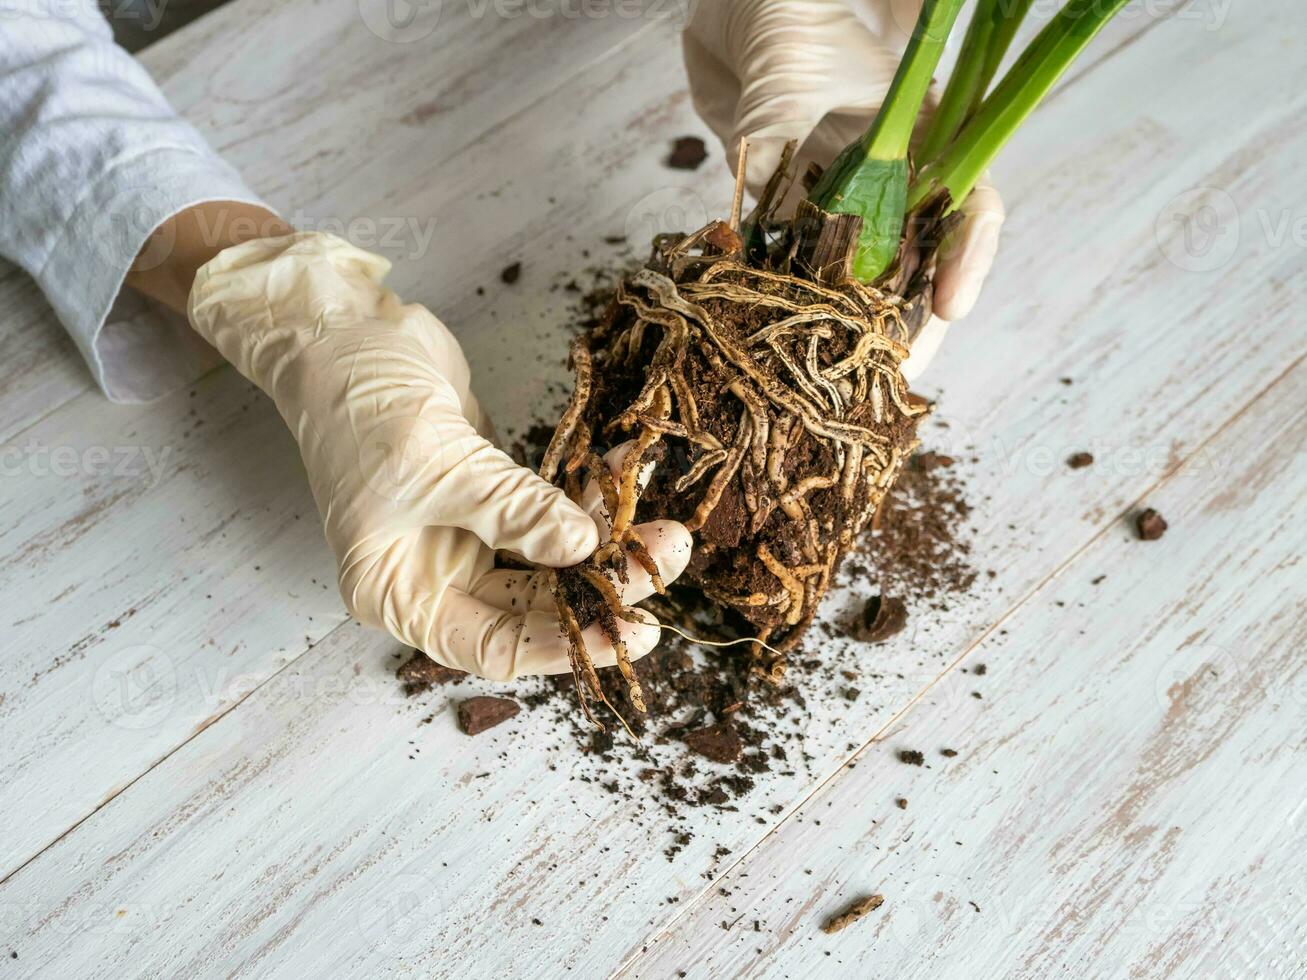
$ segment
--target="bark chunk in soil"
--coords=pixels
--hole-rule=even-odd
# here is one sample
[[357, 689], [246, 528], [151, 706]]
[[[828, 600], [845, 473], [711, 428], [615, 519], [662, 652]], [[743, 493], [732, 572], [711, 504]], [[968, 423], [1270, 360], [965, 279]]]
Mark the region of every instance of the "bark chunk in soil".
[[840, 913], [830, 918], [822, 927], [824, 933], [833, 934], [838, 932], [880, 907], [884, 901], [883, 896], [876, 894], [858, 900]]
[[1139, 538], [1146, 541], [1158, 540], [1164, 535], [1168, 528], [1168, 524], [1162, 516], [1155, 509], [1147, 508], [1136, 516], [1136, 527]]
[[703, 163], [707, 156], [707, 150], [704, 142], [701, 138], [693, 136], [684, 136], [675, 140], [671, 151], [666, 160], [666, 165], [672, 169], [695, 170]]
[[466, 672], [444, 666], [435, 661], [422, 652], [415, 650], [411, 658], [398, 668], [396, 675], [403, 685], [405, 695], [411, 697], [431, 689], [434, 686], [456, 682], [468, 676]]
[[516, 701], [508, 698], [485, 696], [476, 696], [459, 702], [457, 709], [458, 723], [463, 732], [468, 735], [477, 735], [494, 727], [517, 715], [521, 709]]
[[726, 721], [709, 727], [689, 732], [684, 736], [684, 741], [695, 752], [713, 761], [721, 763], [733, 763], [739, 761], [743, 754], [743, 744], [733, 726]]
[[856, 635], [858, 639], [871, 643], [880, 643], [902, 631], [907, 624], [907, 608], [903, 600], [896, 597], [888, 597], [877, 595], [871, 597], [863, 607]]

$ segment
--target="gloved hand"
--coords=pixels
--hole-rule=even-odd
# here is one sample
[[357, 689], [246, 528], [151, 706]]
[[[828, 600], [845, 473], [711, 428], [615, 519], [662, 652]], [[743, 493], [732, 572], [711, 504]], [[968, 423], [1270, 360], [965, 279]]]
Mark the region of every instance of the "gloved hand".
[[[337, 558], [340, 589], [350, 613], [449, 666], [494, 679], [569, 671], [567, 647], [543, 573], [493, 569], [494, 549], [503, 549], [545, 566], [566, 567], [588, 558], [606, 532], [597, 491], [586, 494], [592, 514], [491, 445], [491, 425], [470, 390], [468, 366], [456, 340], [438, 319], [420, 305], [405, 305], [381, 283], [391, 263], [331, 235], [303, 233], [248, 242], [225, 250], [199, 270], [189, 297], [190, 321], [239, 371], [271, 396], [299, 445], [328, 541]], [[664, 520], [637, 528], [666, 582], [678, 577], [689, 559], [691, 537], [680, 524]], [[632, 659], [651, 651], [661, 634], [651, 615], [644, 625], [618, 622]], [[630, 604], [652, 593], [650, 577], [633, 562], [618, 593]], [[587, 648], [598, 667], [615, 663], [612, 646], [595, 625], [586, 634]]]
[[[728, 162], [734, 167], [740, 139], [749, 138], [746, 185], [756, 196], [777, 166], [786, 141], [798, 139], [797, 172], [802, 174], [810, 160], [826, 167], [844, 147], [866, 130], [886, 95], [920, 8], [920, 0], [706, 0], [699, 4], [682, 38], [691, 92], [697, 111], [722, 141]], [[965, 219], [939, 250], [935, 282], [934, 313], [903, 368], [910, 381], [923, 371], [944, 337], [947, 322], [964, 317], [974, 305], [994, 259], [1005, 213], [999, 194], [986, 182], [980, 183], [960, 209]]]

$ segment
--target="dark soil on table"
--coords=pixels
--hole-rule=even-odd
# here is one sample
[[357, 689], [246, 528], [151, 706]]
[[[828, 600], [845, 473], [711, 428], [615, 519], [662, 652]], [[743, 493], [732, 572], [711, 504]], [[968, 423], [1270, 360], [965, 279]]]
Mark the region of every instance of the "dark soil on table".
[[[903, 619], [898, 634], [914, 620], [944, 610], [971, 588], [976, 579], [966, 539], [969, 505], [952, 460], [920, 452], [906, 468], [882, 508], [877, 529], [866, 534], [841, 569], [836, 584], [853, 593], [852, 609], [847, 615], [828, 607], [799, 649], [792, 653], [786, 681], [778, 688], [753, 675], [747, 645], [721, 648], [704, 647], [667, 631], [657, 650], [634, 664], [648, 710], [643, 716], [631, 707], [624, 682], [615, 667], [599, 670], [606, 694], [641, 740], [635, 743], [612, 716], [601, 716], [608, 730], [599, 732], [581, 714], [570, 674], [517, 683], [509, 692], [498, 686], [478, 688], [511, 694], [528, 712], [546, 712], [567, 738], [562, 738], [558, 765], [571, 766], [574, 778], [628, 799], [652, 794], [677, 831], [666, 850], [669, 859], [688, 842], [688, 831], [675, 820], [690, 808], [709, 806], [737, 810], [762, 774], [792, 774], [807, 767], [804, 738], [812, 719], [812, 697], [833, 698], [855, 703], [866, 696], [869, 712], [880, 675], [875, 660], [866, 655], [863, 609], [886, 594]], [[706, 621], [697, 633], [713, 641], [731, 637], [746, 625], [721, 616], [717, 622]], [[418, 667], [400, 667], [402, 679], [424, 673]], [[671, 588], [688, 602], [690, 590]], [[583, 605], [586, 614], [595, 618], [599, 609]], [[889, 633], [880, 642], [896, 642]]]
[[[847, 500], [838, 485], [813, 489], [804, 497], [812, 524], [788, 517], [771, 482], [746, 462], [729, 481], [705, 525], [697, 532], [694, 552], [681, 582], [708, 590], [714, 597], [773, 595], [781, 584], [758, 556], [763, 546], [788, 569], [825, 560], [827, 546], [861, 531], [870, 508], [875, 506], [874, 487], [866, 479], [855, 480], [852, 498]], [[664, 337], [661, 331], [648, 328], [636, 356], [616, 355], [604, 344], [593, 338], [593, 391], [584, 418], [597, 435], [636, 400], [646, 381], [646, 371]], [[672, 519], [688, 522], [706, 493], [707, 476], [685, 490], [676, 487], [707, 450], [685, 440], [666, 437], [648, 455], [659, 463], [647, 488], [641, 493], [635, 520]], [[682, 372], [697, 406], [698, 425], [725, 446], [732, 446], [747, 418], [740, 399], [723, 384], [735, 377], [734, 369], [724, 369], [706, 344], [691, 344], [685, 355]], [[784, 486], [795, 487], [807, 480], [842, 474], [833, 444], [796, 425], [783, 461]], [[915, 440], [917, 418], [904, 416], [886, 395], [882, 418], [877, 421], [871, 399], [853, 404], [841, 422], [875, 431], [885, 439], [885, 452], [906, 453]], [[702, 303], [725, 338], [738, 348], [748, 347], [745, 338], [776, 322], [777, 310], [710, 298]], [[776, 629], [772, 642], [789, 633], [785, 608], [771, 604], [735, 606], [736, 612], [758, 629]], [[828, 341], [821, 355], [835, 361], [849, 354], [856, 337], [851, 333]], [[605, 337], [616, 337], [635, 316], [628, 306], [618, 308], [615, 321], [603, 327]], [[612, 437], [619, 441], [630, 436], [624, 432]], [[837, 549], [836, 566], [844, 555]]]
[[[428, 669], [418, 665], [401, 668], [401, 677], [426, 723], [434, 721], [440, 704], [483, 691], [513, 697], [529, 713], [546, 712], [563, 736], [551, 768], [564, 767], [577, 779], [627, 799], [652, 797], [670, 821], [671, 841], [664, 851], [669, 860], [693, 838], [681, 819], [691, 807], [758, 808], [757, 819], [765, 822], [776, 810], [747, 797], [760, 777], [808, 771], [804, 742], [818, 699], [838, 698], [843, 712], [862, 699], [870, 714], [882, 675], [864, 643], [918, 642], [916, 633], [973, 587], [977, 579], [968, 542], [970, 508], [959, 466], [952, 457], [920, 451], [904, 467], [872, 523], [843, 562], [833, 582], [849, 608], [828, 601], [816, 625], [789, 656], [790, 669], [779, 688], [752, 675], [748, 646], [706, 647], [666, 631], [658, 649], [635, 664], [648, 710], [643, 716], [630, 706], [624, 682], [614, 667], [599, 671], [607, 695], [640, 738], [634, 742], [612, 716], [603, 716], [607, 731], [597, 731], [581, 714], [570, 674], [497, 686], [470, 678], [445, 698], [428, 684], [408, 687]], [[568, 319], [584, 331], [599, 321], [623, 272], [610, 262], [586, 270], [584, 287], [573, 278], [555, 285], [569, 300]], [[511, 454], [524, 465], [537, 466], [571, 388], [559, 385], [556, 405], [542, 407], [542, 420], [510, 440]], [[720, 641], [753, 633], [746, 623], [709, 611], [696, 635]], [[589, 589], [568, 590], [590, 621], [600, 614], [580, 597]], [[504, 739], [498, 730], [477, 737]], [[730, 533], [729, 522], [714, 533]], [[691, 590], [672, 588], [683, 597]]]

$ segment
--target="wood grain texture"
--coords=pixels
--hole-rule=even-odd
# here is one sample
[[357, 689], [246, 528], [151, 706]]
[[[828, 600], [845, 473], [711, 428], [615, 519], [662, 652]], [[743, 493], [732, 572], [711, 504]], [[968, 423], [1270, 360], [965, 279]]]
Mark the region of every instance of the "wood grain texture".
[[[271, 411], [242, 383], [221, 372], [199, 386], [196, 430], [187, 395], [120, 415], [87, 395], [30, 427], [43, 438], [85, 447], [124, 431], [153, 447], [186, 445], [185, 469], [149, 489], [98, 480], [18, 478], [16, 502], [6, 497], [0, 551], [27, 561], [18, 662], [4, 667], [0, 722], [7, 745], [0, 794], [8, 870], [60, 838], [0, 885], [0, 908], [21, 969], [61, 975], [225, 971], [259, 974], [442, 974], [458, 963], [468, 975], [601, 975], [637, 958], [646, 940], [713, 887], [718, 844], [738, 855], [753, 847], [885, 723], [950, 665], [1187, 457], [1220, 470], [1206, 440], [1307, 348], [1291, 317], [1302, 301], [1301, 253], [1261, 234], [1256, 202], [1297, 206], [1303, 65], [1269, 57], [1297, 14], [1281, 1], [1205, 37], [1191, 22], [1126, 21], [1116, 43], [1025, 130], [998, 175], [1014, 212], [999, 268], [972, 323], [954, 331], [929, 381], [948, 392], [930, 442], [965, 459], [976, 489], [977, 561], [997, 574], [991, 586], [944, 615], [915, 618], [912, 633], [875, 650], [832, 642], [824, 657], [858, 657], [886, 677], [852, 712], [812, 678], [806, 768], [764, 779], [740, 811], [699, 813], [695, 840], [667, 864], [668, 827], [644, 796], [625, 803], [578, 779], [576, 745], [544, 714], [527, 714], [474, 742], [456, 733], [443, 695], [419, 706], [399, 703], [391, 672], [394, 643], [342, 621], [292, 450]], [[446, 66], [358, 38], [336, 12], [244, 0], [192, 25], [153, 62], [176, 96], [208, 114], [220, 144], [278, 203], [317, 202], [322, 214], [439, 219], [432, 245], [418, 256], [393, 248], [399, 292], [435, 306], [465, 342], [484, 399], [502, 424], [518, 429], [560, 392], [563, 306], [551, 287], [579, 265], [602, 262], [600, 238], [720, 213], [731, 190], [719, 171], [669, 175], [656, 148], [669, 136], [703, 131], [691, 116], [670, 24], [568, 25], [614, 33], [559, 66], [561, 35], [529, 23], [520, 37], [463, 30]], [[1239, 246], [1222, 266], [1198, 270], [1158, 239], [1157, 217], [1177, 194], [1212, 182], [1238, 201]], [[153, 644], [183, 682], [154, 718], [154, 673], [109, 670], [108, 694], [151, 723], [125, 733], [95, 705], [117, 645]], [[492, 99], [476, 61], [519, 47], [531, 51]], [[494, 282], [506, 250], [526, 264], [515, 289], [474, 289]], [[284, 72], [269, 45], [314, 25]], [[219, 714], [208, 700], [216, 675], [239, 682]], [[1091, 447], [1101, 464], [1069, 475], [1062, 457]], [[431, 101], [462, 78], [473, 106]], [[560, 222], [580, 216], [574, 239], [559, 241]], [[27, 674], [54, 660], [58, 667], [33, 685]], [[832, 598], [838, 615], [865, 587]], [[24, 566], [6, 561], [7, 596]], [[787, 875], [802, 876], [803, 855], [793, 853]], [[1248, 102], [1274, 84], [1283, 98]], [[1260, 330], [1237, 329], [1254, 307]], [[124, 526], [138, 550], [122, 555]], [[453, 693], [490, 690], [469, 680]], [[273, 606], [269, 587], [293, 593]]]
[[[692, 964], [689, 976], [799, 976], [850, 971], [859, 976], [1039, 978], [1058, 975], [1301, 977], [1307, 943], [1300, 853], [1306, 822], [1303, 719], [1307, 701], [1307, 577], [1303, 573], [1303, 526], [1307, 519], [1307, 364], [1301, 361], [1209, 446], [1226, 463], [1214, 473], [1196, 457], [1147, 496], [1172, 526], [1158, 542], [1141, 542], [1124, 520], [1110, 527], [939, 684], [728, 874], [624, 975], [661, 978]], [[834, 938], [820, 932], [820, 924], [850, 898], [873, 891], [885, 894], [884, 907]], [[895, 756], [906, 745], [926, 752], [926, 767], [905, 766]]]
[[[57, 375], [72, 383], [81, 369], [65, 350], [43, 348], [50, 328], [34, 288], [14, 274], [26, 319], [6, 319], [9, 339], [37, 378], [6, 390], [0, 414], [15, 429], [3, 451], [6, 492], [0, 504], [0, 555], [9, 653], [0, 667], [1, 823], [0, 876], [13, 870], [347, 618], [294, 444], [268, 401], [228, 370], [148, 406], [110, 406], [88, 385], [61, 405]], [[396, 160], [384, 156], [356, 199], [336, 190], [335, 212], [374, 221], [373, 227], [430, 228], [434, 238], [410, 237], [378, 246], [400, 261], [391, 282], [402, 295], [437, 307], [466, 344], [499, 417], [524, 418], [564, 376], [564, 303], [542, 277], [581, 259], [580, 250], [557, 249], [524, 276], [532, 292], [497, 299], [476, 292], [497, 279], [506, 228], [528, 241], [556, 226], [560, 207], [577, 213], [588, 185], [600, 203], [577, 226], [587, 245], [621, 229], [630, 207], [624, 188], [653, 186], [656, 158], [630, 172], [634, 153], [611, 131], [581, 149], [560, 132], [551, 143], [535, 136], [549, 125], [524, 111], [552, 85], [572, 76], [581, 65], [555, 60], [539, 35], [567, 33], [581, 61], [660, 24], [618, 19], [571, 24], [458, 20], [457, 9], [442, 21], [462, 59], [486, 60], [506, 42], [523, 52], [512, 70], [471, 97], [489, 130], [514, 115], [513, 137], [533, 151], [552, 152], [577, 181], [557, 195], [522, 193], [510, 185], [526, 155], [501, 138], [489, 156], [462, 104], [417, 126], [426, 159], [449, 152], [448, 180], [414, 174], [402, 197], [386, 171]], [[408, 74], [395, 68], [395, 53], [367, 30], [354, 13], [312, 22], [347, 55], [324, 67], [339, 92], [370, 88], [372, 105], [403, 116], [395, 87], [403, 82], [410, 108], [429, 93], [455, 87], [464, 63], [451, 57], [425, 59], [421, 47], [407, 52]], [[211, 76], [240, 44], [241, 32], [218, 56], [208, 35], [230, 15], [225, 8], [175, 38], [195, 55], [165, 82], [182, 104], [204, 104], [212, 134], [259, 119], [228, 115], [182, 83]], [[356, 137], [341, 126], [303, 132], [318, 154], [334, 145], [357, 153]], [[242, 31], [289, 33], [276, 8], [251, 7], [240, 23]], [[547, 338], [517, 344], [524, 321], [551, 323]], [[322, 163], [311, 155], [295, 172], [308, 184]], [[272, 133], [257, 152], [270, 158], [281, 137]], [[348, 30], [362, 31], [372, 40], [350, 46]], [[675, 56], [670, 28], [662, 26], [664, 51]], [[521, 30], [533, 34], [529, 44], [514, 40]], [[352, 179], [367, 165], [351, 159]], [[507, 364], [513, 384], [495, 373]], [[392, 116], [389, 125], [415, 140]], [[250, 86], [262, 66], [252, 61]]]
[[[137, 55], [178, 112], [187, 118], [271, 205], [302, 227], [350, 233], [363, 245], [395, 259], [433, 258], [426, 243], [445, 215], [422, 208], [433, 203], [448, 205], [452, 162], [483, 135], [533, 105], [586, 67], [649, 29], [679, 17], [677, 5], [655, 4], [649, 17], [615, 12], [595, 17], [538, 16], [513, 5], [461, 3], [416, 5], [411, 30], [402, 27], [407, 11], [378, 0], [336, 4], [244, 0], [217, 9]], [[0, 417], [0, 438], [6, 438], [81, 394], [99, 403], [92, 380], [35, 286], [18, 269], [0, 260]], [[395, 277], [401, 287], [422, 280], [449, 293], [467, 298], [456, 277], [410, 260], [418, 275]], [[479, 184], [473, 193], [486, 194], [497, 188]], [[500, 8], [520, 11], [511, 17], [495, 14]], [[518, 159], [530, 162], [529, 146]]]

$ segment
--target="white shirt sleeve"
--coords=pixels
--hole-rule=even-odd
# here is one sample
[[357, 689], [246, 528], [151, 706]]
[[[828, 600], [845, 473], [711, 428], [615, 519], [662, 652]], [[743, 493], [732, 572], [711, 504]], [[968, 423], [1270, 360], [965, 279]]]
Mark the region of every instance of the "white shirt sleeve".
[[123, 288], [123, 280], [150, 233], [166, 219], [193, 204], [218, 200], [261, 203], [235, 170], [219, 158], [192, 126], [177, 116], [142, 66], [114, 43], [110, 28], [94, 2], [50, 3], [46, 0], [0, 0], [0, 255], [26, 270], [36, 281], [82, 353], [102, 390], [114, 401], [145, 401], [186, 384], [220, 361], [215, 353], [177, 316]]

